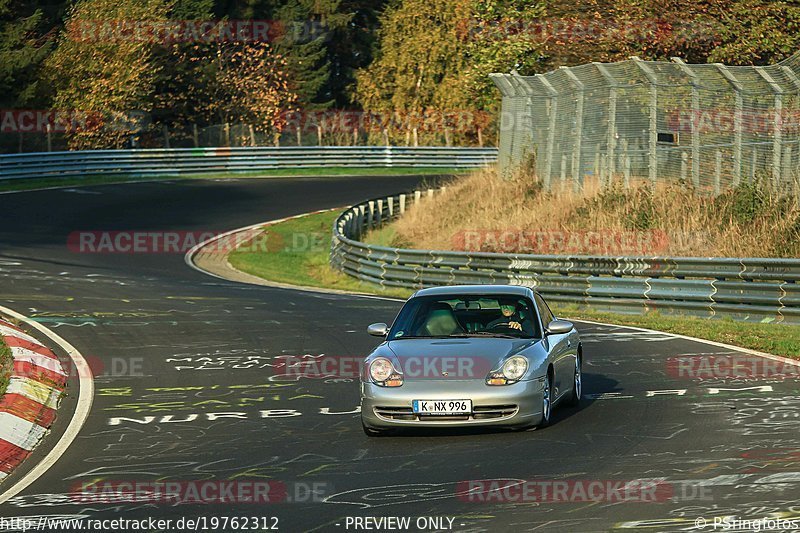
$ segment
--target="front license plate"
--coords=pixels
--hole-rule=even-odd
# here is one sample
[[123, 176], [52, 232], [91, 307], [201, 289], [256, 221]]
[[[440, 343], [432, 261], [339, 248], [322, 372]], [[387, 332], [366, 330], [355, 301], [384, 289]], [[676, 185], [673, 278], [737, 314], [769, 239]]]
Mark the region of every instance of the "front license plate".
[[472, 413], [472, 404], [471, 400], [412, 400], [412, 409], [415, 414], [430, 415], [467, 415]]

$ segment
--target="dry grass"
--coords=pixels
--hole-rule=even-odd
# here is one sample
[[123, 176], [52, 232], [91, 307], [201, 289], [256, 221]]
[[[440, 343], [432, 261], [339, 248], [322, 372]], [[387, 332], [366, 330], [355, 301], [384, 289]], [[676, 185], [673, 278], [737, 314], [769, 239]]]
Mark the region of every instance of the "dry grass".
[[561, 254], [706, 256], [729, 257], [800, 257], [800, 208], [794, 196], [771, 193], [759, 185], [743, 185], [716, 198], [680, 185], [660, 186], [653, 191], [643, 184], [628, 190], [618, 185], [603, 189], [589, 182], [582, 193], [564, 190], [545, 193], [537, 182], [524, 176], [504, 180], [492, 171], [483, 171], [452, 181], [444, 193], [413, 207], [388, 230], [393, 246], [418, 248]]

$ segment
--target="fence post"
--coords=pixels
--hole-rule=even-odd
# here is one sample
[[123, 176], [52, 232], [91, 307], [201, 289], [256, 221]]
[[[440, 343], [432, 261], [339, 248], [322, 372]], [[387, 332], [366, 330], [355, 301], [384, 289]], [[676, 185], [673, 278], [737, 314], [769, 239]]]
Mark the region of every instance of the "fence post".
[[700, 134], [698, 126], [700, 108], [699, 91], [696, 74], [681, 58], [673, 57], [672, 59], [691, 80], [692, 96], [692, 117], [691, 121], [692, 143], [692, 182], [694, 187], [698, 188], [700, 184]]
[[607, 185], [607, 179], [606, 175], [607, 171], [607, 154], [600, 154], [600, 182], [602, 187], [605, 188]]
[[616, 171], [616, 158], [615, 154], [617, 142], [617, 133], [616, 122], [618, 91], [618, 85], [617, 81], [603, 63], [594, 62], [592, 63], [604, 78], [609, 86], [608, 126], [607, 137], [607, 150], [609, 157], [609, 172], [613, 175]]
[[405, 195], [404, 193], [399, 195], [399, 212], [401, 215], [405, 212], [406, 200], [406, 193]]
[[722, 160], [722, 153], [719, 149], [716, 152], [715, 170], [714, 179], [714, 195], [717, 196], [721, 193], [721, 182]]
[[50, 123], [46, 124], [46, 135], [47, 151], [50, 152], [52, 151], [52, 147], [51, 132], [52, 128]]
[[625, 186], [627, 189], [630, 185], [630, 172], [631, 162], [628, 151], [628, 143], [627, 139], [623, 139], [620, 141], [622, 156], [623, 166], [623, 170], [627, 172], [625, 176]]
[[167, 149], [171, 148], [170, 147], [170, 139], [168, 127], [165, 123], [163, 126], [162, 124], [162, 131], [164, 139], [164, 147]]
[[192, 126], [192, 130], [194, 147], [197, 148], [199, 147], [199, 137], [197, 125], [193, 123]]
[[536, 77], [542, 84], [548, 92], [549, 96], [548, 100], [549, 104], [549, 120], [548, 135], [546, 149], [546, 158], [544, 182], [544, 186], [545, 190], [549, 190], [551, 185], [551, 180], [553, 168], [554, 147], [555, 141], [556, 118], [558, 107], [558, 93], [549, 81], [541, 74], [537, 74]]
[[715, 65], [728, 82], [733, 88], [735, 92], [734, 138], [733, 175], [733, 186], [738, 185], [741, 179], [742, 153], [742, 145], [743, 127], [742, 123], [743, 109], [743, 98], [742, 94], [743, 90], [742, 86], [733, 74], [728, 69], [725, 65], [717, 63]]
[[686, 183], [687, 179], [688, 167], [688, 155], [684, 150], [681, 153], [681, 178], [680, 178], [682, 182]]
[[626, 189], [630, 188], [631, 161], [630, 157], [628, 155], [625, 151], [624, 158], [624, 184]]
[[773, 182], [773, 186], [777, 187], [780, 183], [782, 144], [783, 98], [784, 91], [775, 81], [771, 75], [762, 67], [753, 67], [758, 73], [767, 83], [770, 87], [774, 95], [774, 103], [775, 107], [774, 118], [773, 147], [773, 160], [772, 164]]
[[655, 184], [658, 178], [658, 157], [657, 153], [658, 131], [658, 94], [657, 77], [649, 66], [637, 56], [630, 57], [634, 63], [643, 73], [647, 79], [650, 87], [649, 122], [649, 162], [648, 164], [650, 181]]
[[792, 155], [792, 146], [786, 146], [784, 150], [783, 156], [782, 160], [783, 168], [782, 174], [785, 181], [789, 183], [793, 183], [792, 168], [791, 169]]
[[573, 189], [576, 191], [583, 189], [582, 153], [581, 155], [583, 132], [584, 110], [585, 94], [584, 85], [570, 68], [562, 67], [561, 68], [573, 82], [577, 89], [576, 115], [575, 119], [576, 129], [573, 149], [572, 168]]
[[388, 196], [387, 199], [388, 216], [390, 220], [393, 216], [394, 212], [394, 201], [393, 196]]

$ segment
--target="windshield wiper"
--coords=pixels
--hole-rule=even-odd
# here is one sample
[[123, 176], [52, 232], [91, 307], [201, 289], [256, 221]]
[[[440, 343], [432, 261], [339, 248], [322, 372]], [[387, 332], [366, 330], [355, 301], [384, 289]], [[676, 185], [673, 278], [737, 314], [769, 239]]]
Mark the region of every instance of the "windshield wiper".
[[507, 334], [490, 332], [482, 331], [477, 332], [472, 332], [463, 336], [485, 336], [501, 338], [508, 338], [515, 339], [526, 338], [524, 337]]

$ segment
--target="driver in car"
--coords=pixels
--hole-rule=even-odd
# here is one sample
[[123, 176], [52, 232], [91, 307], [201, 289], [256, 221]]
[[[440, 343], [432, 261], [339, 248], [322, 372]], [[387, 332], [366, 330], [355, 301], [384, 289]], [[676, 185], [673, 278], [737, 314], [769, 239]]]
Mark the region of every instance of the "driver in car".
[[486, 327], [487, 331], [498, 326], [504, 325], [511, 329], [523, 331], [523, 325], [524, 317], [521, 316], [516, 304], [513, 300], [501, 300], [499, 303], [502, 316], [490, 322]]

